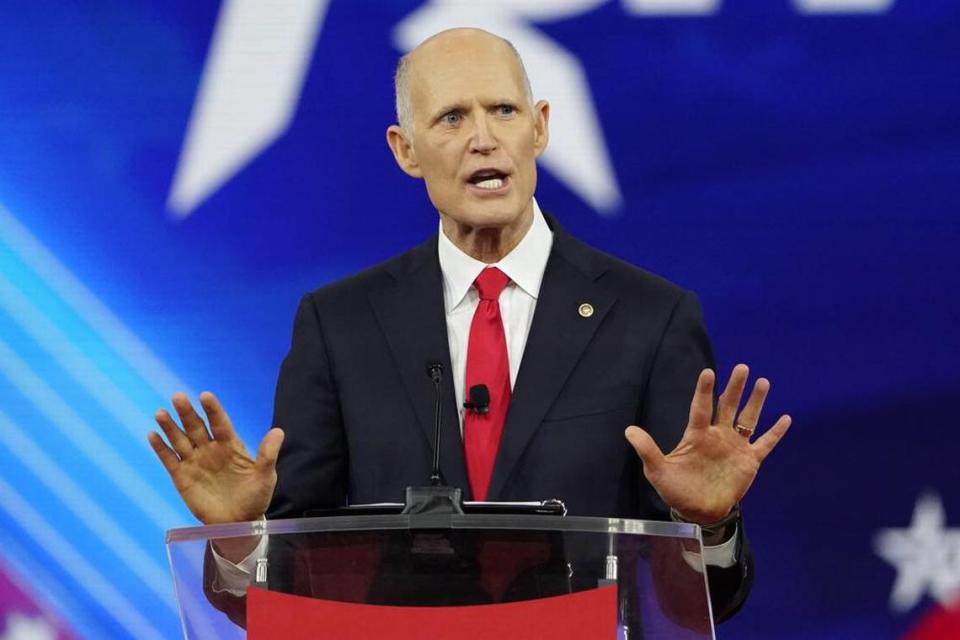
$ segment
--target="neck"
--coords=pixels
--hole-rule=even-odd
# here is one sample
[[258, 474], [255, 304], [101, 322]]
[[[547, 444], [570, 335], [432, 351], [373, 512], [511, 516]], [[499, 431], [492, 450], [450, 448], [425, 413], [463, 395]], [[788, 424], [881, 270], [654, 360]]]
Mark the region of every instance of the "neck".
[[478, 227], [459, 222], [441, 213], [441, 224], [444, 235], [459, 249], [476, 260], [489, 264], [498, 263], [518, 245], [533, 224], [533, 205], [532, 201], [514, 223], [498, 227]]

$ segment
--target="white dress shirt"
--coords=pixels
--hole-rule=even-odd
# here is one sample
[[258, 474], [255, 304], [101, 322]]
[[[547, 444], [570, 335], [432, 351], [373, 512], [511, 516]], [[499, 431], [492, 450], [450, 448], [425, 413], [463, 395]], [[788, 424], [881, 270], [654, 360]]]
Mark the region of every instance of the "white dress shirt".
[[[508, 354], [511, 388], [515, 384], [533, 317], [544, 273], [553, 243], [553, 235], [535, 199], [533, 199], [534, 219], [529, 230], [514, 249], [498, 262], [489, 265], [473, 258], [462, 251], [440, 230], [438, 242], [439, 263], [443, 277], [443, 290], [449, 348], [462, 434], [467, 347], [471, 322], [480, 299], [473, 282], [482, 270], [495, 265], [511, 279], [499, 298]], [[267, 552], [267, 538], [265, 535], [256, 549], [237, 566], [212, 551], [220, 572], [212, 589], [240, 595], [244, 593], [257, 559]], [[736, 563], [736, 534], [730, 540], [718, 546], [704, 547], [704, 562], [712, 566], [729, 567]], [[693, 569], [699, 569], [699, 559], [685, 553], [685, 558]]]
[[473, 283], [486, 267], [496, 266], [511, 280], [500, 295], [499, 302], [507, 346], [511, 389], [514, 386], [532, 321], [541, 283], [553, 242], [553, 235], [534, 199], [534, 219], [529, 230], [514, 249], [497, 263], [487, 264], [473, 258], [457, 248], [441, 229], [438, 242], [439, 263], [443, 277], [443, 290], [449, 348], [456, 398], [462, 433], [467, 347], [472, 320], [479, 303], [479, 294]]

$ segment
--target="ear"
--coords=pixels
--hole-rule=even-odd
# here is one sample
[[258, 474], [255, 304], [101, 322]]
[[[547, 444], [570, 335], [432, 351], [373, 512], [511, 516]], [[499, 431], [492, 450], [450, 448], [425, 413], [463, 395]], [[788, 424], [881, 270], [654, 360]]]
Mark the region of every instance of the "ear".
[[535, 120], [534, 125], [534, 143], [535, 157], [539, 157], [546, 148], [549, 140], [549, 124], [550, 106], [547, 101], [541, 100], [534, 105], [533, 115]]
[[390, 148], [399, 167], [406, 173], [412, 177], [421, 178], [422, 174], [411, 142], [401, 127], [397, 125], [391, 125], [386, 131], [386, 135], [387, 143]]

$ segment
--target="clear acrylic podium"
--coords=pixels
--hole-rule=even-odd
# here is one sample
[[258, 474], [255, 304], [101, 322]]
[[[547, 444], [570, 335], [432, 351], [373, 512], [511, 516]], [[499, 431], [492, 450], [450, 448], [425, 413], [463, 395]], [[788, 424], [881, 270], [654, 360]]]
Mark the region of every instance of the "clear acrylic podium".
[[[695, 525], [637, 520], [529, 515], [358, 515], [280, 520], [172, 529], [166, 538], [185, 639], [246, 638], [296, 638], [426, 637], [435, 638], [550, 638], [697, 639], [714, 637], [699, 530]], [[225, 591], [208, 545], [217, 539], [268, 535], [268, 551], [258, 559], [245, 596]]]

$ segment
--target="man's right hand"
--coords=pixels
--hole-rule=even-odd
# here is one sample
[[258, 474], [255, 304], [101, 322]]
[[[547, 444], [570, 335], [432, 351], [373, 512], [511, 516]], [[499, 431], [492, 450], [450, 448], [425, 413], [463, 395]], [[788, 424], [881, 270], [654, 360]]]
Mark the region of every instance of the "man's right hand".
[[[158, 410], [155, 419], [169, 441], [169, 446], [157, 432], [148, 434], [149, 443], [171, 477], [178, 492], [192, 513], [205, 525], [258, 520], [265, 514], [277, 482], [276, 461], [285, 434], [278, 428], [271, 429], [259, 444], [256, 461], [251, 458], [245, 446], [236, 433], [228, 416], [212, 392], [202, 392], [200, 402], [209, 421], [209, 432], [205, 422], [196, 412], [185, 394], [179, 392], [173, 396], [172, 403], [183, 425], [182, 429], [165, 409]], [[235, 546], [218, 544], [218, 549]], [[237, 546], [241, 548], [248, 546], [248, 542]]]

